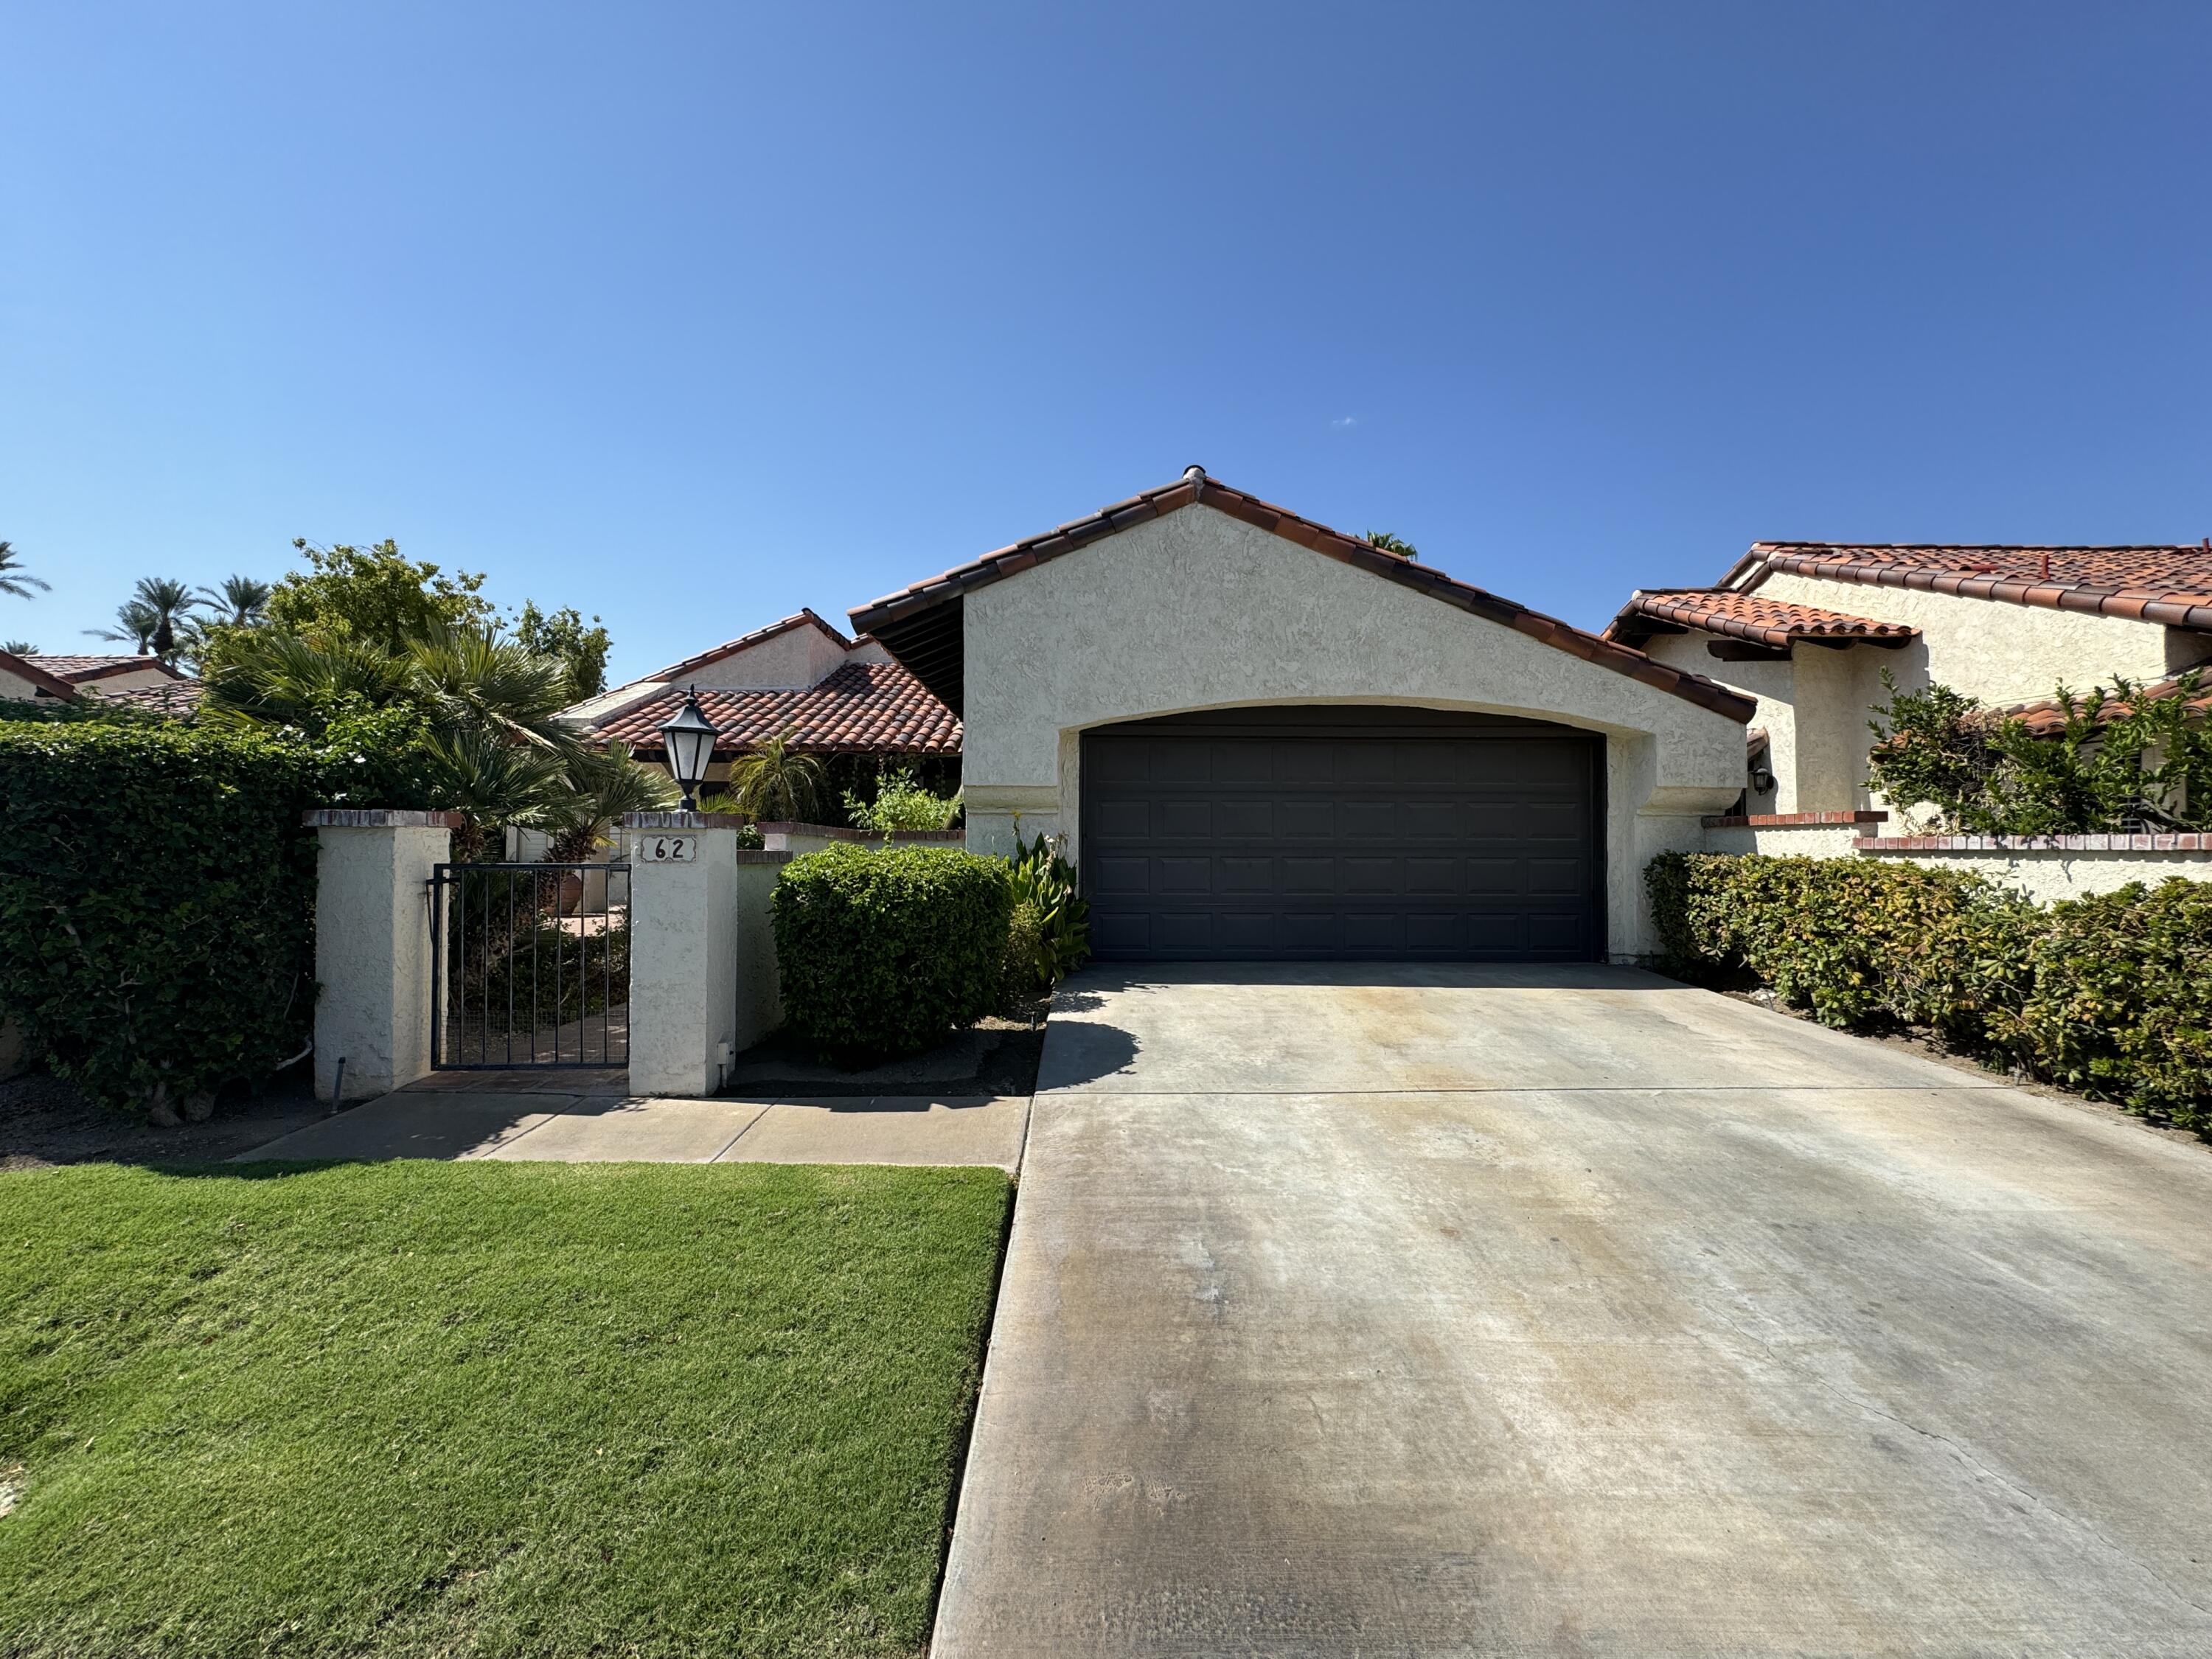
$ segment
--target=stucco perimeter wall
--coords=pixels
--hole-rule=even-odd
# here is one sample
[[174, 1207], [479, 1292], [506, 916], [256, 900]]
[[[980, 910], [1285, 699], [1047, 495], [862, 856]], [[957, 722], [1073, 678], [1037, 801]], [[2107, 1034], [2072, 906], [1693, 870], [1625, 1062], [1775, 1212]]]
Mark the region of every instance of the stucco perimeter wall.
[[1744, 726], [1736, 721], [1365, 572], [1348, 567], [1200, 504], [1141, 524], [965, 596], [963, 787], [970, 848], [999, 854], [1010, 850], [1017, 812], [1024, 832], [1060, 832], [1079, 860], [1079, 734], [1088, 727], [1206, 708], [1305, 703], [1380, 703], [1475, 710], [1550, 720], [1603, 733], [1607, 740], [1608, 934], [1611, 954], [1635, 957], [1652, 949], [1642, 888], [1643, 866], [1661, 849], [1701, 846], [1700, 816], [1725, 809], [1743, 787]]
[[[1969, 871], [2019, 891], [2042, 904], [2111, 891], [2136, 881], [2154, 886], [2172, 877], [2212, 882], [2212, 850], [2167, 853], [2092, 850], [2063, 847], [1988, 847], [1948, 851], [1905, 850], [1883, 848], [1879, 842], [1860, 846], [1857, 856]], [[2059, 841], [2098, 839], [2090, 837], [2059, 837]], [[1954, 838], [1997, 842], [2005, 838]]]
[[1772, 826], [1733, 824], [1706, 828], [1703, 850], [1717, 854], [1822, 858], [1848, 857], [1854, 855], [1861, 831], [1849, 824], [1823, 824]]
[[2168, 672], [2167, 629], [2150, 623], [1928, 592], [1777, 574], [1756, 589], [1760, 597], [1823, 607], [1920, 629], [1923, 649], [1897, 653], [1888, 659], [1904, 688], [1915, 690], [1931, 678], [1986, 702], [2006, 703], [2044, 699], [2062, 682], [2077, 690], [2117, 673], [2143, 681], [2157, 680]]

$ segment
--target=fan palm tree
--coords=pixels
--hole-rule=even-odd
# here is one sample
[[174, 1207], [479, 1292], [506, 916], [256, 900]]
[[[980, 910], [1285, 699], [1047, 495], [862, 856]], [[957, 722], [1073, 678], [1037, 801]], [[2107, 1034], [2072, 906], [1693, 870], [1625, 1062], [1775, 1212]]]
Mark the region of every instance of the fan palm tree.
[[818, 758], [792, 747], [787, 732], [762, 741], [752, 752], [732, 763], [723, 799], [729, 808], [758, 822], [784, 820], [812, 821], [818, 813], [827, 780], [823, 767]]
[[387, 653], [379, 646], [345, 636], [310, 638], [265, 629], [238, 640], [207, 678], [204, 709], [212, 718], [239, 723], [318, 726], [342, 702], [356, 698], [373, 707], [386, 707], [404, 699], [412, 686], [408, 659]]
[[250, 627], [262, 621], [273, 585], [240, 574], [233, 574], [217, 588], [203, 587], [198, 591], [201, 599], [213, 608], [228, 613], [214, 618], [217, 623], [235, 627]]
[[0, 592], [16, 598], [29, 599], [33, 589], [49, 591], [49, 584], [23, 570], [9, 541], [0, 540]]
[[627, 745], [614, 742], [605, 752], [586, 750], [569, 767], [569, 780], [576, 793], [549, 822], [556, 830], [544, 856], [549, 862], [579, 862], [589, 859], [612, 826], [629, 812], [665, 810], [677, 805], [680, 795], [672, 780], [660, 771], [635, 761]]
[[558, 659], [535, 654], [519, 643], [482, 628], [440, 629], [428, 637], [410, 641], [405, 653], [411, 684], [435, 724], [454, 728], [474, 726], [491, 731], [504, 739], [572, 756], [580, 747], [574, 732], [554, 718], [570, 702], [566, 669]]
[[40, 649], [37, 645], [23, 641], [9, 641], [0, 644], [0, 650], [16, 656], [31, 656], [39, 654]]
[[527, 744], [505, 740], [500, 734], [481, 726], [432, 732], [425, 743], [434, 787], [447, 808], [463, 813], [465, 822], [454, 836], [454, 853], [461, 861], [476, 861], [489, 846], [492, 830], [505, 823], [543, 828], [557, 820], [574, 796], [568, 775], [568, 757]]

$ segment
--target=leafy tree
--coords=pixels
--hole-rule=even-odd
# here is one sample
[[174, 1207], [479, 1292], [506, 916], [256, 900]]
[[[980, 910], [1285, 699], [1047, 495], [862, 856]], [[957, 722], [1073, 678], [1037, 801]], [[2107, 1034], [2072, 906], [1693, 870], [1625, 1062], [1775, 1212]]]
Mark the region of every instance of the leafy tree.
[[883, 776], [872, 801], [864, 800], [853, 792], [846, 792], [842, 798], [848, 819], [854, 828], [872, 832], [906, 830], [940, 830], [947, 828], [961, 806], [959, 796], [940, 797], [920, 784], [911, 767], [897, 769]]
[[726, 787], [714, 809], [742, 813], [756, 821], [814, 821], [819, 811], [827, 776], [818, 758], [792, 747], [787, 733], [766, 738], [750, 753], [732, 763]]
[[0, 592], [12, 597], [29, 599], [33, 589], [49, 592], [49, 584], [41, 579], [31, 575], [22, 568], [20, 558], [9, 541], [0, 540]]
[[1418, 556], [1417, 548], [1390, 532], [1370, 530], [1365, 533], [1364, 538], [1370, 545], [1380, 550], [1411, 559]]
[[579, 611], [572, 607], [544, 614], [533, 601], [526, 601], [514, 620], [515, 639], [529, 651], [562, 662], [568, 679], [568, 702], [576, 703], [597, 696], [605, 689], [605, 664], [611, 647], [611, 636], [596, 615], [587, 629]]
[[1877, 740], [1869, 757], [1869, 786], [1900, 805], [1933, 805], [1947, 824], [1969, 833], [2029, 835], [2107, 832], [2147, 823], [2187, 830], [2212, 823], [2212, 731], [2191, 705], [2203, 696], [2201, 669], [2178, 677], [2168, 695], [2148, 698], [2142, 687], [2122, 678], [2080, 696], [2061, 685], [2054, 696], [2062, 723], [2055, 733], [2039, 736], [2021, 719], [1983, 708], [1975, 700], [1939, 684], [1916, 694], [1900, 693], [1887, 670], [1882, 678], [1891, 702], [1869, 725]]
[[478, 592], [484, 578], [479, 574], [443, 574], [436, 564], [408, 561], [391, 539], [363, 550], [345, 544], [323, 548], [298, 538], [293, 545], [308, 557], [309, 570], [286, 574], [267, 597], [264, 613], [269, 625], [299, 635], [347, 635], [399, 653], [410, 641], [428, 636], [440, 629], [485, 628], [494, 622], [493, 607]]

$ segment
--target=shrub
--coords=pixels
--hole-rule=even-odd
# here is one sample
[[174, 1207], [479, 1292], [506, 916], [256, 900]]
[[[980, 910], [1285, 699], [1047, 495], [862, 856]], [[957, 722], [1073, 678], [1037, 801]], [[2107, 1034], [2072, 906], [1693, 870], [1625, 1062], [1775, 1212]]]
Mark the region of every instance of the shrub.
[[1647, 868], [1647, 884], [1668, 969], [1698, 982], [1759, 981], [1828, 1024], [1856, 1028], [1887, 1021], [1935, 1029], [1959, 1045], [2014, 1061], [2034, 1075], [2200, 1131], [2212, 1130], [2212, 884], [2174, 878], [2151, 890], [2140, 884], [2043, 908], [1972, 873], [1864, 860], [1664, 854]]
[[899, 768], [883, 777], [872, 800], [865, 800], [850, 790], [842, 795], [846, 815], [852, 827], [872, 832], [946, 830], [961, 810], [959, 795], [939, 796], [920, 783], [910, 768]]
[[1083, 962], [1088, 953], [1088, 904], [1079, 893], [1074, 869], [1060, 855], [1062, 841], [1039, 834], [1033, 842], [1021, 840], [1017, 830], [1017, 854], [1008, 862], [1007, 875], [1013, 909], [1005, 960], [1009, 996], [1049, 990]]
[[299, 825], [302, 810], [319, 804], [421, 805], [419, 769], [386, 714], [337, 721], [318, 745], [290, 734], [227, 731], [204, 725], [93, 722], [0, 726], [0, 793], [9, 832], [0, 842], [0, 1009], [21, 1025], [28, 1050], [96, 1099], [124, 1108], [201, 1113], [223, 1083], [258, 1078], [305, 1046], [312, 1028], [314, 836]]
[[994, 1009], [1000, 995], [1012, 900], [1004, 863], [948, 848], [839, 846], [794, 860], [786, 866], [774, 892], [771, 908], [786, 1018], [795, 1035], [832, 1058], [852, 1059], [915, 1053]]

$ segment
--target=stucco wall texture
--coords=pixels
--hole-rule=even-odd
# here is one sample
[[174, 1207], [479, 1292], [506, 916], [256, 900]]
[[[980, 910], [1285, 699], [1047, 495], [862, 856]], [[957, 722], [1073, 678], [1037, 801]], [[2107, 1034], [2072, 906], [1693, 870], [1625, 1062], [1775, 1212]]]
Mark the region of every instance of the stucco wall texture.
[[2212, 882], [2212, 855], [2196, 854], [2112, 853], [2065, 850], [1992, 849], [1985, 851], [1858, 853], [1860, 856], [1962, 870], [1981, 875], [2043, 904], [2111, 891], [2136, 881], [2153, 887], [2172, 877]]
[[1010, 850], [1016, 811], [1024, 832], [1059, 830], [1079, 860], [1079, 733], [1089, 727], [1199, 708], [1307, 703], [1395, 704], [1490, 712], [1547, 720], [1603, 733], [1607, 741], [1607, 847], [1609, 953], [1632, 958], [1652, 949], [1642, 888], [1643, 866], [1661, 849], [1701, 846], [1700, 815], [1725, 810], [1742, 787], [1744, 729], [1738, 722], [1199, 505], [1143, 523], [965, 596], [964, 787], [970, 848], [997, 854]]

